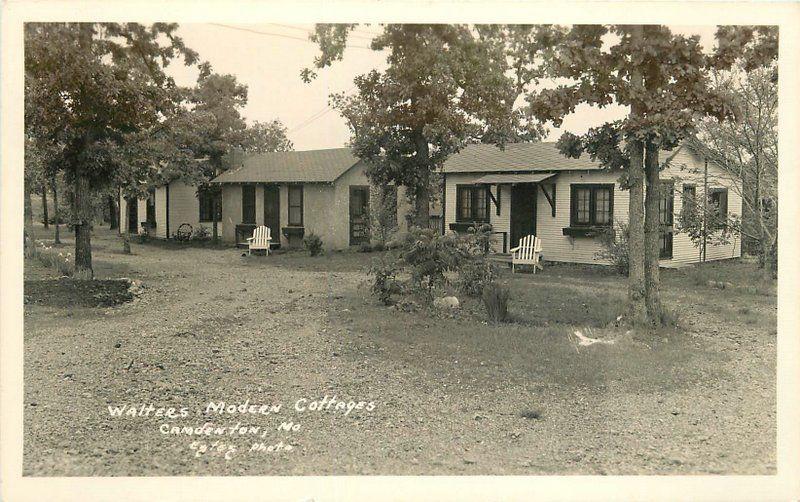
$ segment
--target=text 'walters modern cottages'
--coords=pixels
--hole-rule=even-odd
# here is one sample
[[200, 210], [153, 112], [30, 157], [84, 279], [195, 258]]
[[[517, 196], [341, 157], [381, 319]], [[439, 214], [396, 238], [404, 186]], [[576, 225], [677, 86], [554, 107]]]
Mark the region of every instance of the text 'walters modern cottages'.
[[[586, 156], [579, 159], [563, 157], [553, 142], [509, 144], [503, 151], [492, 145], [470, 145], [444, 164], [444, 229], [460, 232], [477, 223], [490, 223], [494, 232], [493, 245], [495, 252], [506, 252], [527, 235], [537, 235], [542, 241], [544, 259], [552, 261], [593, 264], [606, 262], [596, 256], [601, 247], [598, 232], [615, 224], [627, 222], [629, 195], [619, 184], [620, 171], [603, 170]], [[676, 152], [664, 152], [662, 160], [675, 153], [667, 168], [662, 171], [663, 195], [661, 202], [661, 266], [678, 266], [702, 260], [701, 251], [685, 233], [677, 232], [678, 216], [685, 204], [700, 204], [707, 187], [708, 203], [716, 206], [722, 214], [741, 215], [741, 181], [712, 162], [708, 162], [688, 145], [684, 145]], [[741, 252], [740, 239], [735, 234], [727, 244], [707, 245], [705, 260], [739, 257]]]

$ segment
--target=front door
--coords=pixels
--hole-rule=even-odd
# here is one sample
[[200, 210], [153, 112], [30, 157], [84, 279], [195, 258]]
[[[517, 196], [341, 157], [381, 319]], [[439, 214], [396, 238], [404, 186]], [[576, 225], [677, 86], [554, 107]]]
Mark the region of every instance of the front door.
[[280, 206], [279, 187], [276, 185], [264, 185], [264, 225], [270, 228], [271, 234], [273, 237], [273, 241], [279, 242], [278, 236], [280, 235], [280, 221], [279, 217], [280, 213]]
[[537, 184], [533, 183], [522, 183], [513, 185], [512, 184], [511, 193], [510, 230], [511, 235], [510, 247], [515, 247], [519, 245], [519, 240], [526, 235], [535, 235], [536, 231], [536, 210]]
[[128, 225], [128, 233], [138, 233], [138, 200], [135, 198], [128, 198], [127, 201]]
[[370, 241], [369, 231], [370, 227], [369, 222], [369, 188], [365, 186], [350, 186], [350, 202], [349, 206], [350, 226], [350, 246], [357, 245]]
[[242, 185], [242, 224], [255, 224], [256, 220], [255, 185]]

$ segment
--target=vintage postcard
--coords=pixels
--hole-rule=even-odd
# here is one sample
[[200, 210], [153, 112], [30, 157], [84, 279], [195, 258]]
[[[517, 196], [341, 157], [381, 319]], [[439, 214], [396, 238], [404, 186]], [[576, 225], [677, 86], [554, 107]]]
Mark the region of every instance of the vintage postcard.
[[117, 3], [4, 2], [2, 32], [2, 487], [4, 500], [663, 500], [790, 500], [800, 497], [798, 473], [797, 197], [800, 5], [788, 3], [529, 3], [509, 2]]

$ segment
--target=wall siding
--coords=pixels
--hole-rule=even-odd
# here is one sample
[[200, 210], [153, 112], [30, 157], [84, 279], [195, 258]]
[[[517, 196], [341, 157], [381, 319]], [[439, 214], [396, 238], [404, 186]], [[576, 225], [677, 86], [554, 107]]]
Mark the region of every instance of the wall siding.
[[[601, 249], [598, 238], [589, 237], [572, 237], [563, 235], [563, 228], [570, 225], [570, 185], [576, 183], [611, 183], [615, 185], [613, 205], [614, 220], [621, 223], [628, 222], [629, 191], [621, 189], [618, 181], [619, 173], [607, 171], [564, 171], [542, 182], [544, 186], [556, 183], [556, 215], [552, 215], [550, 204], [539, 188], [537, 195], [537, 233], [542, 241], [544, 259], [551, 261], [591, 264], [606, 264], [606, 260], [599, 259], [596, 255]], [[684, 147], [673, 159], [670, 166], [662, 172], [661, 179], [673, 179], [675, 183], [674, 219], [677, 224], [682, 205], [682, 188], [684, 182], [695, 184], [699, 201], [703, 195], [703, 159]], [[742, 202], [738, 183], [715, 164], [709, 163], [709, 188], [728, 187], [728, 211], [730, 215], [741, 215]], [[445, 231], [449, 231], [449, 224], [456, 220], [456, 185], [461, 184], [470, 184], [485, 173], [447, 173], [445, 188]], [[685, 233], [675, 233], [673, 241], [673, 258], [661, 261], [662, 266], [677, 267], [699, 262], [699, 251]], [[494, 203], [490, 202], [490, 221], [496, 231], [510, 232], [510, 185], [500, 185], [501, 195], [501, 213], [497, 216]], [[741, 244], [738, 236], [734, 236], [729, 244], [714, 246], [709, 245], [707, 249], [707, 261], [741, 256]], [[493, 185], [490, 190], [496, 196], [498, 185]], [[663, 162], [670, 154], [664, 151], [661, 156]], [[501, 242], [494, 245], [494, 251], [500, 251]], [[512, 248], [517, 243], [509, 243]]]

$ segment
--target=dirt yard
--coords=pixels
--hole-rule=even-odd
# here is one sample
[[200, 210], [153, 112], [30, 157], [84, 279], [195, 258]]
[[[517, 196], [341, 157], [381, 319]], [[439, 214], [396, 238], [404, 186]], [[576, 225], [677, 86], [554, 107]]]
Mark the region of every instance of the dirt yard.
[[[132, 278], [141, 281], [145, 291], [133, 301], [111, 306], [29, 300], [25, 308], [25, 403], [24, 474], [40, 476], [255, 475], [278, 474], [771, 474], [776, 465], [776, 298], [773, 290], [751, 287], [756, 267], [746, 263], [712, 264], [700, 270], [664, 271], [664, 299], [678, 314], [680, 328], [649, 335], [631, 335], [608, 324], [625, 295], [624, 278], [576, 267], [554, 266], [539, 274], [504, 275], [514, 294], [510, 309], [516, 322], [497, 326], [482, 323], [479, 305], [468, 300], [457, 314], [410, 312], [380, 305], [369, 295], [363, 271], [374, 254], [334, 253], [312, 259], [302, 252], [246, 258], [233, 248], [198, 248], [132, 243], [132, 255], [124, 255], [114, 233], [100, 230], [94, 239], [95, 268], [98, 279]], [[27, 295], [57, 295], [67, 287], [34, 262], [26, 264]], [[618, 343], [576, 346], [567, 335], [576, 330]], [[248, 400], [256, 413], [218, 413]], [[112, 417], [108, 407], [134, 406], [134, 416]], [[735, 285], [725, 290], [709, 287], [705, 280], [716, 276]], [[208, 422], [226, 432], [194, 435]], [[226, 403], [206, 414], [208, 404]]]

